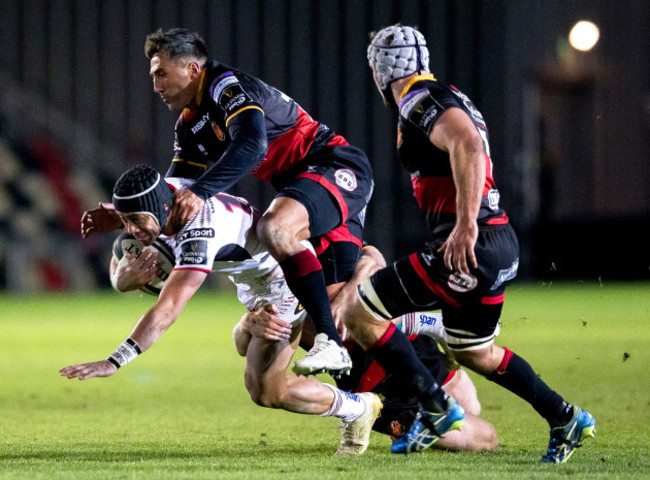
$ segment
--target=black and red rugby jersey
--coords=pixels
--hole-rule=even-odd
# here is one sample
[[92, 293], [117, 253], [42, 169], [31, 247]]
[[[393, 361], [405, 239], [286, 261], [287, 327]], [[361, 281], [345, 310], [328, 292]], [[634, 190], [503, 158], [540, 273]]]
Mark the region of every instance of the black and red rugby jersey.
[[428, 227], [430, 231], [436, 233], [450, 229], [454, 226], [456, 211], [456, 190], [453, 179], [449, 154], [439, 149], [430, 142], [429, 135], [435, 123], [448, 108], [457, 107], [466, 112], [476, 126], [484, 145], [486, 177], [478, 220], [479, 225], [492, 224], [504, 224], [508, 222], [506, 214], [499, 206], [499, 194], [493, 178], [487, 127], [481, 113], [466, 95], [455, 87], [436, 80], [432, 74], [414, 76], [405, 88], [399, 103], [398, 144], [399, 159], [410, 173], [415, 196], [422, 211], [426, 213]]
[[264, 115], [268, 148], [265, 158], [251, 170], [257, 178], [271, 183], [311, 153], [327, 145], [347, 145], [346, 140], [339, 135], [335, 135], [328, 127], [314, 120], [290, 97], [259, 79], [214, 60], [207, 63], [201, 74], [200, 87], [197, 96], [197, 107], [183, 111], [176, 123], [173, 161], [166, 177], [198, 178], [214, 163], [218, 161], [231, 143], [227, 125], [236, 116], [247, 109], [259, 109]]

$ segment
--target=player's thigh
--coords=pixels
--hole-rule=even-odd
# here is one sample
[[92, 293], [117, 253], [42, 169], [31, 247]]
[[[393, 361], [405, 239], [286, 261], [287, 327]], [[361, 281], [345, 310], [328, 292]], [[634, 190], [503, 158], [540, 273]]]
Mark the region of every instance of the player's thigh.
[[358, 289], [358, 296], [360, 304], [373, 316], [379, 320], [389, 320], [411, 312], [434, 310], [440, 308], [442, 301], [439, 292], [432, 288], [427, 276], [422, 273], [413, 263], [418, 254], [413, 254], [398, 260], [388, 266], [376, 272], [367, 279], [361, 282]]
[[274, 201], [286, 198], [291, 199], [301, 205], [306, 215], [304, 217], [307, 221], [309, 229], [309, 237], [319, 237], [332, 230], [343, 223], [344, 219], [340, 204], [324, 184], [312, 178], [299, 177], [290, 181], [276, 197]]
[[258, 221], [257, 228], [258, 237], [262, 240], [273, 241], [277, 241], [281, 238], [286, 236], [285, 241], [298, 241], [306, 239], [310, 236], [309, 231], [309, 212], [301, 202], [291, 197], [279, 196], [273, 200], [268, 208]]

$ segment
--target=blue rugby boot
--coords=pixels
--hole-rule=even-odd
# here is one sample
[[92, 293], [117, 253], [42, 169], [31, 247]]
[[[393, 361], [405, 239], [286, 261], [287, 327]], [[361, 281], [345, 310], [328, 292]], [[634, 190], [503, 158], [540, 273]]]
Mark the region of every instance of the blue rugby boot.
[[437, 413], [421, 410], [413, 423], [407, 432], [393, 443], [391, 447], [391, 453], [401, 453], [405, 454], [415, 452], [419, 452], [431, 446], [443, 436], [443, 434], [451, 430], [461, 430], [465, 417], [464, 409], [450, 396], [447, 401], [447, 410], [441, 413]]
[[576, 449], [580, 447], [583, 439], [590, 436], [595, 436], [595, 426], [596, 422], [593, 416], [588, 412], [578, 407], [574, 406], [574, 413], [570, 422], [564, 426], [551, 429], [550, 434], [550, 439], [547, 452], [541, 459], [541, 463], [563, 463], [567, 461]]

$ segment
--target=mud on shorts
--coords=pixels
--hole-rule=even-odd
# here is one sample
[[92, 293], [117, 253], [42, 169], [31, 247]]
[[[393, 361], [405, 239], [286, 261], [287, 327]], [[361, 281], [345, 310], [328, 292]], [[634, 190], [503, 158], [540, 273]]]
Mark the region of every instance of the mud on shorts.
[[471, 270], [471, 275], [457, 275], [445, 268], [443, 256], [436, 251], [444, 242], [445, 238], [439, 238], [428, 244], [421, 250], [399, 260], [376, 273], [360, 285], [358, 290], [361, 303], [376, 318], [388, 319], [397, 317], [405, 313], [442, 309], [445, 338], [450, 349], [457, 351], [485, 348], [493, 343], [504, 299], [505, 288], [516, 275], [519, 261], [519, 249], [516, 236], [511, 226], [507, 225], [481, 226], [475, 250], [479, 267]]
[[328, 285], [349, 280], [361, 254], [363, 229], [365, 220], [366, 207], [371, 197], [374, 186], [370, 164], [365, 154], [357, 148], [349, 145], [338, 145], [325, 148], [301, 161], [301, 170], [292, 178], [287, 181], [278, 196], [289, 197], [299, 202], [307, 209], [309, 216], [311, 240], [322, 267]]

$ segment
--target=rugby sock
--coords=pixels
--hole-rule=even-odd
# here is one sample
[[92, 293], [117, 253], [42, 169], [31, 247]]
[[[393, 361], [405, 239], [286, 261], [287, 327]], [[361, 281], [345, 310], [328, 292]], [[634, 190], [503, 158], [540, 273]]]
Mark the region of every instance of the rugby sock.
[[417, 356], [406, 336], [390, 322], [389, 327], [381, 338], [368, 349], [368, 353], [374, 356], [375, 360], [385, 369], [388, 374], [392, 374], [397, 379], [401, 379], [412, 382], [405, 386], [415, 388], [415, 392], [425, 410], [439, 412], [446, 410], [448, 396], [439, 386], [430, 372], [422, 363]]
[[324, 274], [320, 263], [315, 255], [310, 250], [304, 250], [288, 257], [280, 263], [290, 290], [296, 296], [310, 316], [314, 325], [315, 333], [325, 333], [329, 339], [336, 341], [338, 345], [342, 347], [342, 341], [336, 329], [327, 292]]
[[426, 312], [416, 312], [414, 313], [408, 313], [401, 316], [401, 321], [399, 327], [402, 332], [407, 336], [420, 334], [430, 336], [434, 338], [444, 336], [444, 328], [442, 322], [442, 313]]
[[348, 423], [353, 421], [360, 417], [364, 413], [366, 406], [364, 402], [359, 395], [343, 391], [330, 384], [324, 383], [323, 385], [331, 389], [334, 394], [334, 401], [330, 409], [319, 416], [334, 416]]
[[504, 357], [496, 372], [486, 378], [509, 390], [528, 402], [544, 418], [548, 421], [551, 427], [563, 426], [571, 420], [573, 411], [572, 406], [563, 400], [561, 396], [547, 385], [534, 371], [528, 362], [506, 348]]

